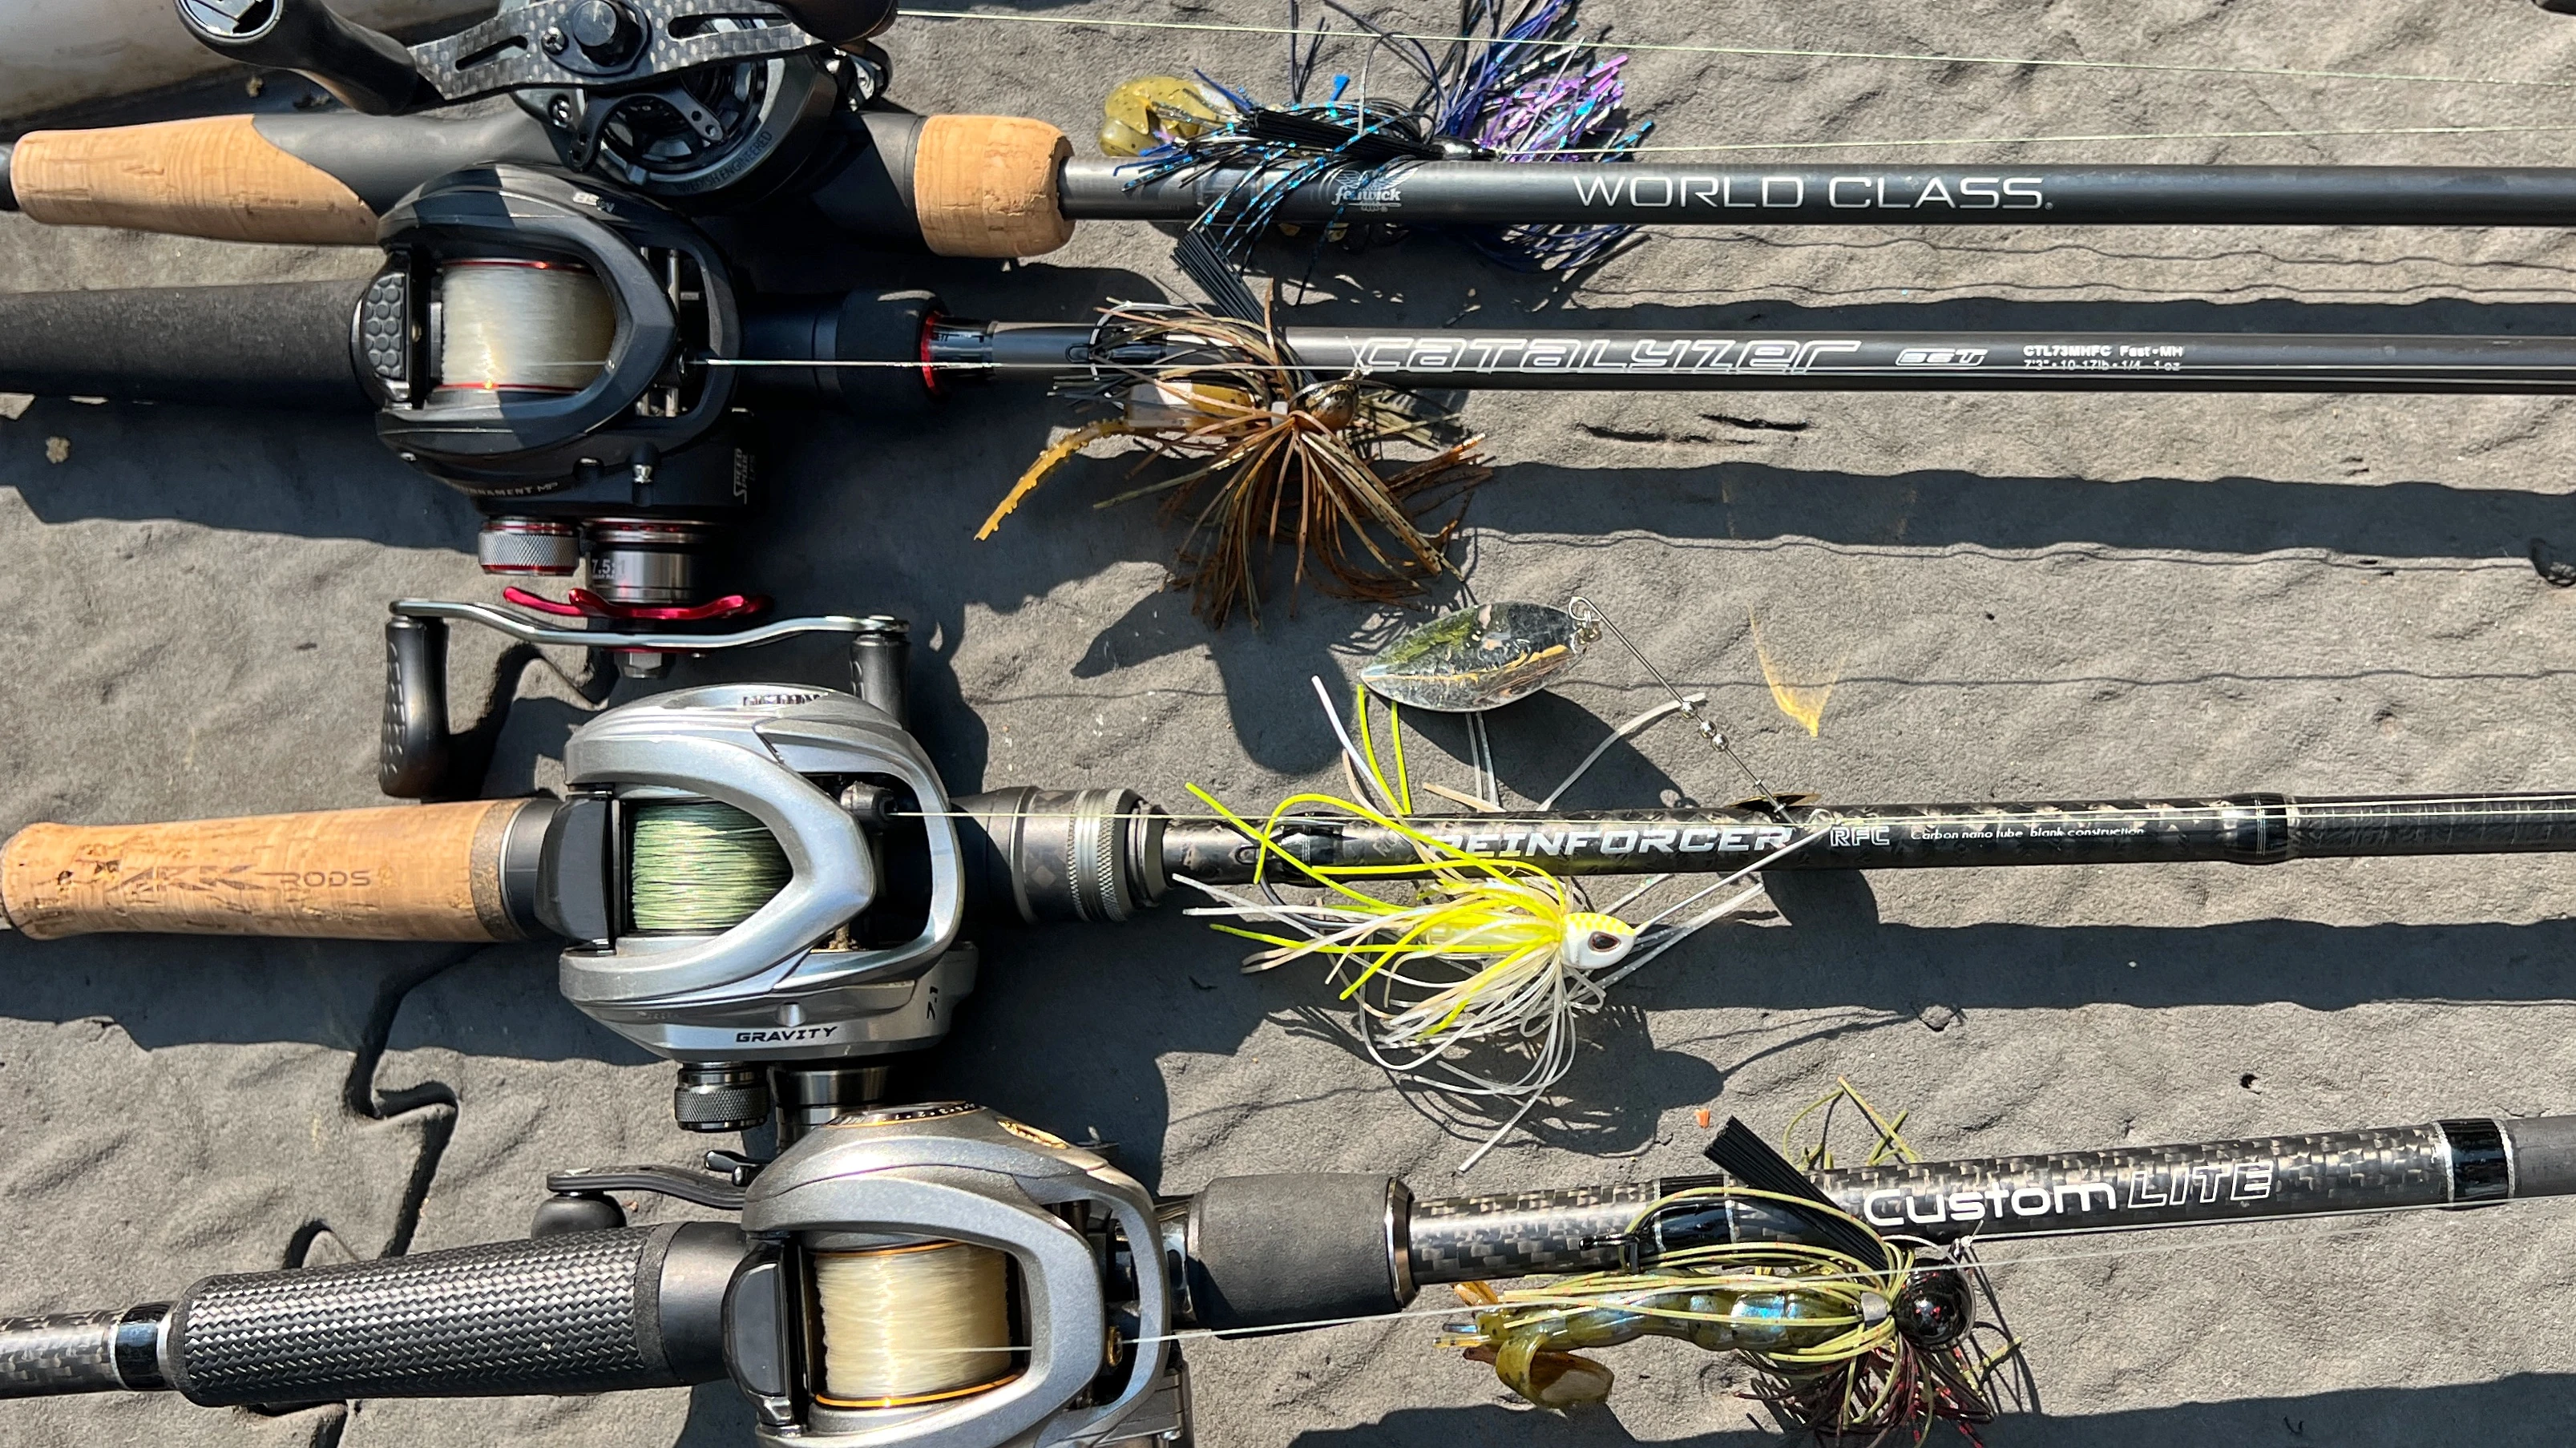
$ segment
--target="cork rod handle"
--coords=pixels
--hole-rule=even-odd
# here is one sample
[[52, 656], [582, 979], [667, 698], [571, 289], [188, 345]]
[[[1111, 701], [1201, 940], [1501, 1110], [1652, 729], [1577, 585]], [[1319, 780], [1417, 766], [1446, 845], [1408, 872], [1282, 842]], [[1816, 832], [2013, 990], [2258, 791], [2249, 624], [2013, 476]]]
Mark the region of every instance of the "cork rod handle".
[[0, 845], [0, 907], [17, 930], [38, 940], [103, 931], [443, 941], [522, 939], [503, 895], [503, 848], [512, 822], [532, 801], [519, 799], [121, 826], [30, 825]]
[[1043, 121], [1014, 117], [936, 114], [923, 121], [912, 163], [913, 210], [927, 249], [943, 256], [1003, 258], [1042, 255], [1066, 244], [1074, 229], [1060, 207], [1060, 169], [1072, 152], [1064, 133]]
[[262, 138], [249, 116], [225, 116], [112, 128], [32, 132], [17, 141], [7, 172], [19, 208], [36, 221], [50, 224], [110, 226], [233, 241], [302, 244], [371, 244], [378, 219], [346, 184]]

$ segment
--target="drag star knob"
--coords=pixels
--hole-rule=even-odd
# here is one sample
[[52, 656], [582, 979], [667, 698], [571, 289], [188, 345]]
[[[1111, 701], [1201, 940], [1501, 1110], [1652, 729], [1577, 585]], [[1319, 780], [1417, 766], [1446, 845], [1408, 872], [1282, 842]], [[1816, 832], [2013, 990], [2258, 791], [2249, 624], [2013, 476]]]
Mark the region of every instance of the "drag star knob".
[[617, 0], [585, 0], [566, 16], [565, 30], [586, 59], [601, 67], [619, 67], [631, 61], [641, 49], [644, 34], [634, 14]]

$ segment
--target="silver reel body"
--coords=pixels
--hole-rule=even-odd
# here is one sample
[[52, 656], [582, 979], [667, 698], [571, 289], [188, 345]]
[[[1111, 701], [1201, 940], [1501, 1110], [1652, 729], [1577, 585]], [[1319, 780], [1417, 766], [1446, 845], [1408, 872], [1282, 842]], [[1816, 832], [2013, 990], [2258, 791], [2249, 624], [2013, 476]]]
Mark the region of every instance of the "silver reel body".
[[[975, 956], [956, 944], [965, 900], [958, 841], [941, 780], [918, 744], [889, 714], [851, 695], [803, 685], [708, 686], [665, 694], [610, 710], [572, 734], [565, 749], [568, 821], [594, 810], [606, 857], [585, 865], [580, 849], [550, 849], [555, 898], [574, 894], [569, 877], [595, 867], [605, 906], [560, 959], [560, 986], [568, 1001], [619, 1034], [680, 1063], [777, 1061], [859, 1057], [916, 1049], [945, 1035], [954, 1005], [974, 988]], [[730, 928], [710, 933], [638, 933], [629, 927], [622, 821], [640, 806], [708, 800], [746, 812], [774, 837], [792, 874], [782, 889]], [[881, 900], [886, 878], [879, 851], [838, 795], [845, 781], [889, 782], [916, 802], [928, 862], [927, 909], [917, 930], [897, 945], [861, 946], [849, 940], [851, 923]]]
[[[756, 1411], [759, 1441], [774, 1448], [1014, 1448], [1189, 1439], [1186, 1378], [1171, 1342], [1174, 1295], [1152, 1196], [1100, 1156], [980, 1107], [952, 1103], [853, 1113], [816, 1129], [760, 1172], [747, 1193], [741, 1219], [756, 1255], [736, 1276], [725, 1303], [727, 1365]], [[976, 1305], [889, 1296], [883, 1301], [836, 1301], [821, 1265], [837, 1258], [918, 1254], [961, 1245], [1007, 1256], [1015, 1270], [991, 1280], [1015, 1298], [999, 1316], [1015, 1370], [995, 1381], [944, 1388], [935, 1354], [898, 1370], [923, 1376], [917, 1391], [871, 1407], [832, 1402], [826, 1384], [851, 1366], [840, 1355], [874, 1351], [868, 1339], [835, 1340], [831, 1327], [841, 1314], [874, 1310], [907, 1322]]]

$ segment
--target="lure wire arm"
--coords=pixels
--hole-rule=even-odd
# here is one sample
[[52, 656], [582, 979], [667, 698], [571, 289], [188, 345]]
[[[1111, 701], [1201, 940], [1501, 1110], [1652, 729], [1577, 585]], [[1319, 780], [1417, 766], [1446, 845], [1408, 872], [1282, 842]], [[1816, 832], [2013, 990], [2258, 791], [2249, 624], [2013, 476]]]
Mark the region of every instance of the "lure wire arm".
[[1742, 772], [1775, 816], [1785, 818], [1787, 806], [1731, 745], [1726, 735], [1701, 711], [1694, 699], [1704, 703], [1706, 695], [1685, 696], [1601, 609], [1579, 594], [1569, 600], [1568, 611], [1586, 625], [1596, 625], [1610, 634], [1619, 644], [1671, 697], [1679, 712], [1689, 719], [1701, 735]]

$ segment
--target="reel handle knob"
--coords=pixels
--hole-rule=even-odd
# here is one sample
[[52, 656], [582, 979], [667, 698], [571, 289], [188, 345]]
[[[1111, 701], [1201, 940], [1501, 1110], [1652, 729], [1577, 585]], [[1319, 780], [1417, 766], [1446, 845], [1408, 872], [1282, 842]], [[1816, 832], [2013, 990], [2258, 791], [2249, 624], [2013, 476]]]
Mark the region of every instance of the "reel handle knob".
[[602, 1192], [566, 1192], [553, 1195], [539, 1205], [533, 1216], [529, 1236], [536, 1239], [580, 1233], [624, 1229], [628, 1224], [623, 1208], [612, 1198]]
[[855, 691], [861, 699], [883, 711], [900, 726], [908, 726], [908, 621], [889, 616], [873, 615], [862, 621], [865, 627], [851, 639], [851, 665]]
[[295, 71], [317, 82], [352, 109], [370, 115], [396, 115], [438, 104], [442, 99], [417, 69], [408, 50], [388, 35], [345, 19], [320, 0], [177, 0], [178, 17], [196, 39], [218, 53], [247, 64]]
[[797, 27], [838, 49], [853, 50], [891, 27], [898, 15], [897, 0], [774, 0]]
[[446, 681], [447, 626], [442, 620], [395, 615], [386, 622], [385, 689], [377, 778], [381, 792], [395, 799], [431, 798], [447, 780], [452, 760]]

